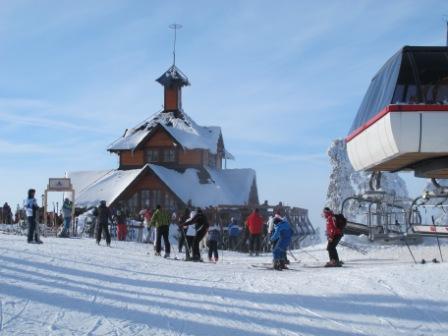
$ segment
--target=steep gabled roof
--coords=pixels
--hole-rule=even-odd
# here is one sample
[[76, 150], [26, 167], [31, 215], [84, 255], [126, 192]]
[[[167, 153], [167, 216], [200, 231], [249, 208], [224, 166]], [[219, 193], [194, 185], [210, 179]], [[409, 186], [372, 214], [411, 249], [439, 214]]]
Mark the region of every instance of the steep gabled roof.
[[[146, 140], [158, 126], [163, 127], [184, 149], [204, 149], [208, 150], [213, 154], [217, 154], [219, 140], [222, 136], [221, 128], [214, 126], [207, 127], [196, 124], [185, 112], [181, 111], [171, 112], [162, 111], [147, 119], [138, 125], [126, 131], [124, 135], [115, 141], [109, 146], [108, 151], [113, 152], [124, 150], [134, 150]], [[233, 157], [229, 152], [226, 158], [233, 159]]]
[[218, 170], [207, 168], [190, 168], [180, 171], [152, 164], [148, 164], [140, 169], [126, 170], [92, 171], [73, 172], [69, 174], [76, 193], [75, 203], [77, 207], [87, 208], [98, 205], [102, 199], [109, 205], [116, 201], [130, 185], [146, 173], [153, 173], [186, 205], [189, 201], [194, 206], [204, 207], [222, 205], [247, 205], [250, 200], [252, 187], [256, 181], [255, 171], [251, 169], [238, 169]]

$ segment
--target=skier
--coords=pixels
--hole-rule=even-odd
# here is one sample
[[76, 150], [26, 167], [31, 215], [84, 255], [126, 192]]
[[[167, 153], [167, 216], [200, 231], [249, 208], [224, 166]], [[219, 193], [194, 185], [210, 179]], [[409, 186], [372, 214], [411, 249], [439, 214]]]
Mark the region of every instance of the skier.
[[[213, 262], [217, 263], [219, 258], [218, 249], [218, 243], [220, 239], [220, 228], [217, 224], [213, 224], [208, 230], [207, 243], [209, 249], [208, 254], [208, 258], [210, 262], [215, 261]], [[212, 259], [212, 255], [213, 257], [215, 259]]]
[[[185, 232], [186, 241], [185, 246], [186, 244], [186, 259], [187, 261], [192, 260], [192, 256], [193, 250], [192, 250], [194, 243], [196, 235], [196, 229], [195, 225], [190, 225], [186, 227], [188, 228], [182, 227], [182, 228]], [[190, 219], [195, 217], [197, 213], [196, 211], [192, 211], [189, 216], [184, 222], [184, 223]]]
[[100, 203], [99, 207], [94, 209], [93, 215], [97, 217], [97, 228], [96, 241], [99, 246], [102, 237], [102, 233], [104, 230], [106, 237], [106, 243], [108, 247], [110, 247], [111, 239], [111, 238], [108, 226], [111, 216], [109, 208], [106, 205], [106, 201], [102, 200]]
[[126, 217], [125, 212], [123, 211], [121, 206], [116, 210], [117, 230], [117, 239], [121, 241], [125, 241], [126, 239], [127, 234]]
[[152, 234], [151, 227], [150, 222], [151, 224], [152, 214], [153, 214], [150, 208], [147, 208], [143, 213], [143, 217], [146, 229], [146, 235], [144, 235], [143, 243], [150, 243]]
[[28, 230], [27, 243], [33, 243], [33, 238], [36, 244], [43, 244], [39, 237], [36, 231], [36, 226], [38, 225], [36, 222], [36, 217], [38, 208], [37, 202], [35, 198], [35, 193], [36, 193], [35, 189], [28, 189], [28, 198], [24, 202], [24, 206], [26, 213], [28, 224]]
[[228, 238], [229, 240], [228, 245], [228, 249], [231, 250], [235, 250], [238, 244], [238, 240], [240, 235], [241, 230], [235, 218], [232, 217], [231, 220], [230, 224], [228, 226]]
[[[199, 248], [200, 243], [204, 237], [207, 232], [209, 226], [208, 221], [206, 217], [201, 208], [198, 208], [197, 211], [192, 211], [190, 218], [185, 222], [183, 226], [195, 226], [196, 234], [194, 238], [192, 250], [193, 257], [192, 258], [193, 261], [202, 261]], [[188, 231], [187, 234], [188, 237]]]
[[161, 253], [161, 242], [162, 236], [164, 241], [165, 253], [164, 258], [169, 258], [170, 254], [170, 248], [171, 248], [169, 240], [169, 231], [170, 217], [168, 213], [163, 209], [162, 209], [161, 205], [157, 205], [156, 210], [153, 215], [150, 222], [150, 227], [154, 226], [157, 230], [156, 234], [155, 255], [160, 257]]
[[327, 245], [327, 249], [329, 256], [330, 262], [326, 263], [325, 267], [341, 267], [342, 265], [340, 262], [338, 254], [336, 248], [340, 241], [343, 235], [341, 230], [337, 227], [335, 219], [334, 214], [328, 207], [324, 207], [323, 214], [326, 220], [326, 230], [328, 242]]
[[178, 249], [179, 253], [182, 253], [182, 250], [185, 243], [186, 237], [186, 231], [182, 226], [183, 223], [187, 221], [190, 216], [190, 210], [189, 208], [185, 208], [183, 215], [180, 217], [179, 222], [179, 230], [180, 236], [178, 242]]
[[256, 255], [257, 256], [259, 255], [261, 238], [263, 229], [263, 219], [259, 214], [259, 210], [257, 207], [249, 216], [246, 221], [248, 230], [250, 235], [249, 242], [249, 252], [250, 256]]
[[[173, 212], [171, 216], [171, 221], [169, 225], [169, 241], [172, 246], [174, 246], [177, 244], [179, 244], [180, 237], [179, 226], [177, 223], [177, 216], [176, 212]], [[175, 252], [174, 253], [176, 260], [177, 258], [177, 256]]]
[[287, 269], [286, 262], [286, 252], [289, 245], [291, 241], [292, 233], [291, 227], [286, 218], [281, 218], [276, 216], [274, 219], [274, 231], [271, 237], [271, 241], [276, 242], [273, 251], [273, 265], [274, 269], [278, 270]]
[[72, 216], [73, 203], [67, 198], [65, 198], [64, 201], [62, 208], [62, 212], [64, 220], [64, 225], [59, 237], [69, 237], [70, 231], [70, 227]]

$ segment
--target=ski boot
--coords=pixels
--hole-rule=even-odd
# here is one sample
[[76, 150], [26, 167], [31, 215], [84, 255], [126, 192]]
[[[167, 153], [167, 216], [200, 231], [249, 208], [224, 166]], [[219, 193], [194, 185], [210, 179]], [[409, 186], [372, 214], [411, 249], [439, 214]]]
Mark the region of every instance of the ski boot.
[[326, 263], [324, 267], [338, 267], [338, 263], [334, 260], [330, 260], [330, 261]]
[[275, 260], [273, 264], [273, 269], [278, 271], [282, 271], [283, 269], [281, 265], [281, 264], [280, 260]]
[[289, 269], [285, 260], [280, 260], [280, 265], [282, 269], [287, 269], [285, 270]]
[[170, 254], [169, 253], [165, 253], [164, 256], [165, 260], [166, 259], [170, 258]]
[[156, 252], [155, 251], [154, 256], [161, 256], [161, 253], [160, 252]]

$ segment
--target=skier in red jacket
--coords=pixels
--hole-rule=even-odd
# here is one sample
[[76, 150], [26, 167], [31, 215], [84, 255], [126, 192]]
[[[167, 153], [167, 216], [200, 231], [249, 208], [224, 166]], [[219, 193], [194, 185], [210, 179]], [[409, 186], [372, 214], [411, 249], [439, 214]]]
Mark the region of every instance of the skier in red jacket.
[[334, 214], [327, 206], [323, 211], [323, 215], [326, 220], [326, 231], [328, 240], [327, 249], [329, 255], [330, 261], [324, 266], [329, 267], [340, 267], [341, 265], [336, 248], [340, 241], [343, 235], [341, 230], [337, 227], [335, 219]]
[[[250, 234], [249, 246], [250, 256], [251, 256], [255, 253], [258, 257], [260, 249], [261, 236], [263, 231], [263, 220], [259, 213], [259, 209], [255, 209], [248, 217], [246, 221], [247, 228]], [[255, 249], [253, 248], [255, 244]]]

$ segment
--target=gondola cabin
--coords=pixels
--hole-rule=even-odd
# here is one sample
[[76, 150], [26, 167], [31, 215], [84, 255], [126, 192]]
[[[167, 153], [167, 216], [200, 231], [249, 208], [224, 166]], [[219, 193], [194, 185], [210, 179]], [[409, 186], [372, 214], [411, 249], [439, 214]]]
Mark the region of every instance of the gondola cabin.
[[392, 172], [406, 170], [414, 171], [416, 176], [432, 178], [448, 178], [448, 47], [419, 47], [405, 46], [387, 61], [372, 80], [346, 139], [349, 158], [355, 170], [380, 171], [388, 171]]

